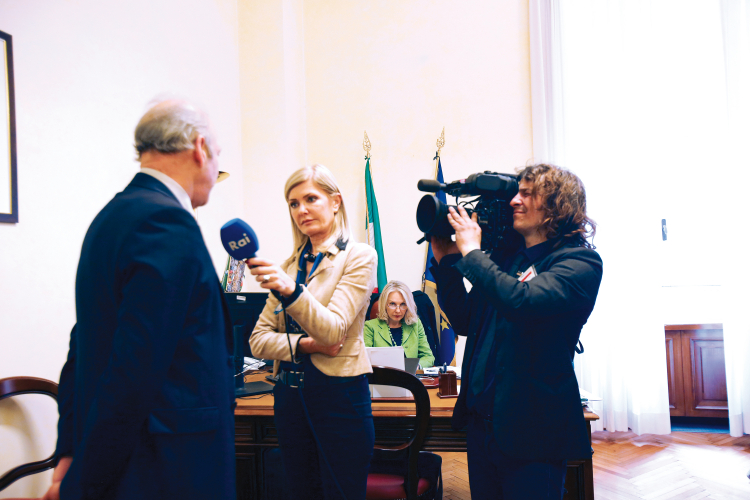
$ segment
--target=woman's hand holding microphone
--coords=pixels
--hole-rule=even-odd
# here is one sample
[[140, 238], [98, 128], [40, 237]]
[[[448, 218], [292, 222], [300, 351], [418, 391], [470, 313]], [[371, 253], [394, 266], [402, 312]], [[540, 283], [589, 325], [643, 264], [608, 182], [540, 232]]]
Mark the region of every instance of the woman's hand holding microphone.
[[296, 282], [290, 277], [276, 264], [271, 261], [256, 257], [254, 257], [246, 260], [246, 264], [250, 269], [250, 273], [255, 276], [256, 281], [260, 283], [261, 288], [276, 291], [284, 297], [290, 296], [295, 290], [296, 286]]
[[[282, 297], [288, 297], [294, 293], [297, 285], [295, 281], [290, 277], [276, 264], [271, 261], [257, 257], [253, 257], [245, 261], [250, 271], [251, 275], [255, 276], [256, 281], [260, 284], [261, 288], [278, 292]], [[298, 349], [307, 354], [318, 353], [324, 354], [328, 356], [335, 357], [343, 347], [346, 337], [345, 335], [339, 343], [328, 346], [320, 344], [310, 336], [301, 338], [298, 344]]]

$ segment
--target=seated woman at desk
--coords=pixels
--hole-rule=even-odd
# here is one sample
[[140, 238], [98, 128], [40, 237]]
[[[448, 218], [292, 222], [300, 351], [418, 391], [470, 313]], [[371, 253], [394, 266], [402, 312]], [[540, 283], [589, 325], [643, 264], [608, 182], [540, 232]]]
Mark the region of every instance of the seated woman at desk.
[[366, 321], [364, 325], [364, 338], [366, 347], [382, 347], [403, 346], [406, 358], [419, 358], [419, 363], [422, 368], [428, 368], [434, 366], [434, 357], [428, 342], [421, 322], [418, 317], [412, 293], [403, 282], [392, 280], [384, 288], [379, 300], [378, 318]]

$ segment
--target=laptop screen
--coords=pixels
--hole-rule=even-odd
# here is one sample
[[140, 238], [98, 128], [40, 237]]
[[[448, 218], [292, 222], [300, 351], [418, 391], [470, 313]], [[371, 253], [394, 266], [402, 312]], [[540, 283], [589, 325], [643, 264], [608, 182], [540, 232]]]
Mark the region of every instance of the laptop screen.
[[405, 371], [406, 371], [414, 375], [415, 375], [419, 365], [419, 358], [406, 358], [404, 359], [405, 367]]

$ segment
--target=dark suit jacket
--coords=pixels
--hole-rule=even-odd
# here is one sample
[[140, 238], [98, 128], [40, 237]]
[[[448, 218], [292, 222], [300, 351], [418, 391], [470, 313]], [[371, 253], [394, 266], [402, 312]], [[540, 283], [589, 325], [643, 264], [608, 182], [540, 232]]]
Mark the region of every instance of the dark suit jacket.
[[77, 323], [71, 334], [70, 349], [60, 382], [57, 456], [72, 455], [74, 460], [61, 486], [61, 499], [235, 499], [234, 438], [233, 406], [234, 400], [230, 319], [217, 276], [196, 221], [160, 181], [141, 172], [94, 219], [84, 239], [76, 280]]
[[[593, 309], [602, 276], [602, 261], [595, 251], [581, 247], [563, 246], [541, 257], [534, 265], [538, 275], [526, 283], [503, 272], [489, 257], [478, 250], [471, 252], [454, 264], [455, 260], [447, 257], [433, 270], [444, 309], [455, 331], [468, 337], [463, 362], [463, 374], [468, 373], [478, 335], [481, 331], [484, 306], [488, 305], [496, 311], [495, 334], [499, 344], [496, 360], [488, 360], [488, 368], [493, 369], [496, 377], [493, 416], [494, 436], [502, 451], [510, 457], [533, 460], [579, 459], [592, 456], [573, 365], [573, 359], [580, 332]], [[465, 380], [453, 415], [453, 426], [458, 429], [469, 423], [466, 399], [469, 381]], [[461, 279], [465, 276], [472, 284], [471, 292], [467, 294]]]

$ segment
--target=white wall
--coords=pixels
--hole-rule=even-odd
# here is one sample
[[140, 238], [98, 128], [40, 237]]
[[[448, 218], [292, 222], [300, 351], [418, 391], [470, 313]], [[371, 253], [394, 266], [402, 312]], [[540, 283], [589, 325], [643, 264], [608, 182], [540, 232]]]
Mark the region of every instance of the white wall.
[[[75, 272], [83, 236], [93, 217], [114, 194], [122, 190], [138, 169], [132, 146], [134, 127], [151, 99], [165, 91], [192, 99], [210, 113], [223, 151], [219, 166], [233, 175], [214, 189], [209, 205], [198, 210], [198, 218], [217, 268], [223, 270], [226, 256], [218, 239], [219, 226], [240, 212], [242, 205], [239, 66], [236, 0], [133, 0], [126, 2], [94, 0], [60, 1], [1, 0], [0, 5], [0, 29], [13, 35], [15, 71], [20, 223], [0, 226], [0, 378], [27, 374], [57, 381], [66, 355], [70, 329], [75, 322], [74, 299]], [[23, 461], [44, 458], [55, 448], [57, 414], [53, 405], [32, 401], [42, 396], [25, 396], [23, 401], [0, 401], [0, 473]], [[49, 480], [48, 475], [25, 478], [0, 495], [41, 496]], [[34, 410], [44, 415], [39, 422], [25, 423]]]
[[[290, 229], [283, 198], [283, 183], [291, 172], [306, 163], [321, 163], [332, 169], [342, 189], [356, 239], [365, 241], [364, 154], [362, 143], [365, 129], [372, 143], [372, 167], [381, 220], [388, 277], [405, 281], [411, 287], [418, 290], [424, 268], [425, 247], [414, 244], [421, 236], [415, 221], [416, 205], [423, 194], [416, 190], [417, 179], [434, 177], [435, 142], [445, 126], [447, 143], [441, 154], [446, 180], [454, 180], [482, 170], [511, 171], [525, 164], [532, 156], [528, 40], [528, 1], [522, 0], [499, 2], [409, 1], [388, 0], [372, 2], [341, 0], [306, 2], [295, 0], [241, 3], [240, 58], [242, 62], [243, 144], [246, 152], [246, 193], [260, 183], [271, 197], [245, 197], [246, 218], [259, 232], [262, 253], [277, 261], [287, 257], [291, 250]], [[252, 282], [244, 290], [257, 290]]]
[[[286, 179], [295, 170], [308, 163], [305, 114], [304, 40], [303, 36], [302, 1], [272, 0], [263, 2], [245, 1], [239, 3], [240, 49], [240, 73], [243, 157], [245, 173], [244, 183], [245, 201], [242, 217], [255, 229], [260, 242], [259, 255], [279, 262], [287, 258], [292, 248], [291, 228], [283, 190]], [[262, 291], [247, 273], [244, 291]]]

